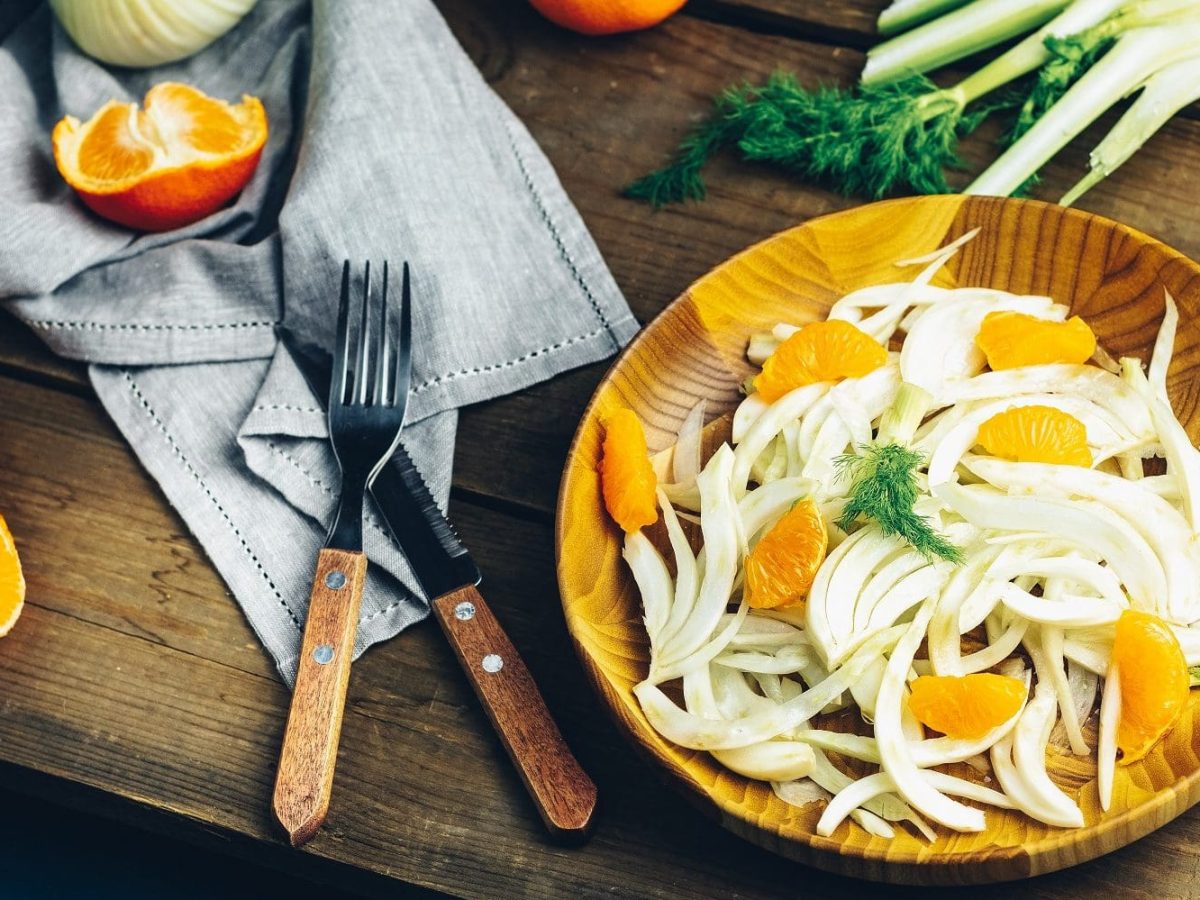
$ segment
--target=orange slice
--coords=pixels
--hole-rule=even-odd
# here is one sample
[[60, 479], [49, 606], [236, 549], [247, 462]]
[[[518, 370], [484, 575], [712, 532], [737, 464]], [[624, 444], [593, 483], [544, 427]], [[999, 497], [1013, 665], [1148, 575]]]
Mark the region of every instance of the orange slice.
[[656, 478], [649, 457], [645, 436], [639, 418], [630, 409], [619, 409], [603, 421], [605, 433], [599, 467], [604, 503], [610, 515], [624, 531], [633, 532], [657, 521]]
[[167, 82], [154, 86], [145, 96], [143, 110], [133, 103], [108, 102], [86, 124], [68, 115], [55, 126], [52, 138], [55, 160], [60, 173], [88, 207], [105, 218], [139, 230], [162, 231], [187, 225], [213, 213], [242, 190], [257, 166], [268, 132], [265, 112], [260, 100], [245, 95], [237, 106], [212, 98], [185, 84]]
[[1078, 315], [1064, 322], [1053, 322], [1023, 313], [1008, 311], [999, 311], [987, 314], [976, 337], [976, 344], [984, 352], [990, 368], [996, 371], [1024, 366], [1060, 363], [1081, 364], [1089, 360], [1096, 350], [1096, 338], [1089, 326]]
[[1189, 691], [1189, 673], [1181, 646], [1170, 626], [1153, 614], [1125, 609], [1117, 623], [1111, 661], [1117, 666], [1121, 692], [1121, 706], [1116, 743], [1123, 754], [1122, 763], [1127, 764], [1142, 759], [1150, 750], [1178, 721], [1188, 701]]
[[910, 685], [909, 709], [921, 724], [955, 739], [977, 739], [1007, 721], [1021, 709], [1027, 692], [1024, 682], [1012, 677], [988, 673], [977, 673], [964, 676], [919, 676]]
[[795, 503], [757, 543], [745, 560], [745, 580], [748, 604], [753, 608], [773, 608], [796, 605], [803, 602], [825, 557], [828, 544], [827, 529], [816, 504], [811, 498]]
[[13, 538], [3, 517], [0, 515], [0, 637], [6, 635], [15, 624], [22, 610], [26, 587], [19, 558]]
[[1093, 460], [1087, 442], [1086, 427], [1079, 419], [1057, 408], [1040, 405], [1029, 405], [1009, 409], [990, 418], [979, 428], [977, 441], [990, 455], [1020, 462], [1033, 462], [1090, 467]]
[[886, 348], [852, 324], [841, 320], [829, 320], [807, 324], [784, 341], [765, 362], [762, 371], [754, 380], [754, 387], [764, 401], [770, 403], [794, 389], [817, 382], [836, 381], [849, 377], [861, 377], [883, 366], [888, 361]]

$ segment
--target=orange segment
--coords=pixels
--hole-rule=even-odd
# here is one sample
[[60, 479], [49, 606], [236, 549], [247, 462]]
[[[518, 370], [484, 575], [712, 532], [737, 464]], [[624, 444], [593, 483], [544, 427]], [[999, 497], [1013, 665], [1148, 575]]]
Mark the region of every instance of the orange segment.
[[774, 608], [798, 604], [803, 602], [825, 557], [828, 544], [827, 529], [816, 504], [811, 498], [795, 503], [758, 542], [745, 560], [745, 583], [748, 603], [753, 608]]
[[68, 115], [55, 126], [52, 139], [56, 164], [64, 179], [75, 189], [83, 202], [100, 215], [138, 230], [159, 231], [187, 225], [214, 212], [241, 191], [256, 169], [269, 130], [261, 101], [247, 96], [236, 106], [210, 97], [187, 85], [168, 82], [153, 87], [144, 97], [144, 110], [134, 104], [109, 101], [86, 124]]
[[604, 420], [605, 433], [599, 469], [605, 506], [610, 515], [624, 531], [632, 532], [657, 521], [656, 478], [649, 457], [645, 436], [639, 418], [630, 409], [619, 409]]
[[1024, 366], [1061, 363], [1081, 364], [1089, 360], [1096, 350], [1096, 338], [1089, 326], [1078, 315], [1064, 322], [1053, 322], [1023, 313], [1008, 311], [999, 311], [987, 314], [975, 342], [985, 355], [990, 368], [996, 371]]
[[835, 381], [849, 377], [861, 377], [883, 366], [887, 361], [887, 351], [883, 346], [852, 324], [840, 319], [809, 323], [785, 340], [765, 362], [762, 371], [754, 380], [754, 387], [762, 399], [768, 403], [799, 387], [822, 381]]
[[988, 673], [977, 673], [964, 676], [920, 676], [910, 684], [909, 709], [921, 724], [955, 739], [978, 739], [1015, 716], [1025, 702], [1026, 690], [1024, 682], [1012, 677]]
[[3, 517], [0, 515], [0, 637], [4, 636], [12, 629], [22, 610], [26, 588], [20, 561], [13, 538]]
[[1117, 666], [1121, 690], [1121, 704], [1117, 743], [1123, 755], [1122, 762], [1126, 764], [1142, 759], [1150, 750], [1178, 721], [1188, 701], [1189, 689], [1189, 673], [1182, 649], [1171, 627], [1153, 614], [1126, 609], [1117, 622], [1111, 662]]
[[1011, 408], [990, 418], [979, 428], [977, 441], [990, 455], [1020, 462], [1033, 462], [1090, 467], [1093, 460], [1087, 442], [1086, 428], [1080, 420], [1057, 408], [1040, 405], [1031, 405]]

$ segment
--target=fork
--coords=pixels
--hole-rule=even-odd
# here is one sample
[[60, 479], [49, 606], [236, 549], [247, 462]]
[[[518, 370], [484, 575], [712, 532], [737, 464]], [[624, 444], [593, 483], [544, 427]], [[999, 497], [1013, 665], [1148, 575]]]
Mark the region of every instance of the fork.
[[295, 847], [309, 840], [323, 823], [328, 809], [367, 562], [362, 547], [362, 522], [365, 493], [397, 447], [405, 415], [411, 377], [411, 301], [408, 263], [403, 267], [398, 344], [394, 345], [387, 318], [388, 266], [384, 261], [377, 313], [373, 313], [369, 261], [364, 268], [362, 299], [356, 325], [351, 328], [351, 266], [348, 260], [343, 265], [333, 374], [328, 405], [329, 437], [343, 477], [338, 509], [317, 563], [273, 797], [273, 811]]

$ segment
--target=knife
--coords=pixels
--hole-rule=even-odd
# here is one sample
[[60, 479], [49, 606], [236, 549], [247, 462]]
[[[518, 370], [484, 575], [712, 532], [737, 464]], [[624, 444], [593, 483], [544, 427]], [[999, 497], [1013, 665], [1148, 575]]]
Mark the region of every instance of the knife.
[[[590, 829], [597, 800], [597, 789], [567, 746], [526, 666], [478, 590], [482, 574], [432, 496], [425, 481], [401, 441], [390, 463], [379, 473], [371, 490], [380, 512], [430, 600], [431, 607], [467, 677], [551, 834], [564, 840], [582, 840]], [[291, 331], [281, 326], [276, 330], [317, 398], [327, 396], [332, 363], [329, 354], [314, 345], [301, 343]]]

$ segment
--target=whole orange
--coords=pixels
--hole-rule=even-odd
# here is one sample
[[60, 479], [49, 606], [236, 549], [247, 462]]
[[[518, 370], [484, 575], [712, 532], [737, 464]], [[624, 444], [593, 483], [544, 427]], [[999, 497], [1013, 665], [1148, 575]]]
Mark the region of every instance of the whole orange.
[[661, 22], [676, 12], [685, 4], [686, 0], [530, 0], [533, 6], [547, 18], [558, 25], [588, 35], [606, 35], [648, 28]]

